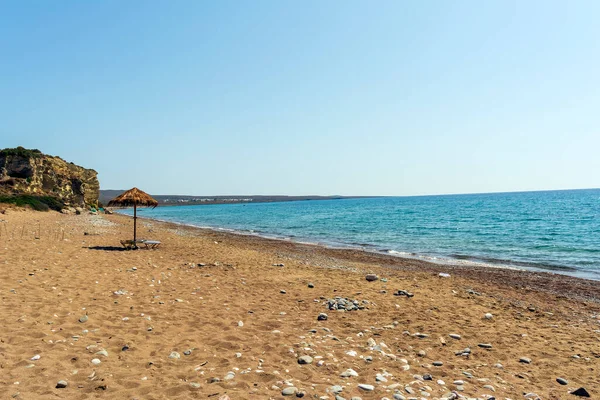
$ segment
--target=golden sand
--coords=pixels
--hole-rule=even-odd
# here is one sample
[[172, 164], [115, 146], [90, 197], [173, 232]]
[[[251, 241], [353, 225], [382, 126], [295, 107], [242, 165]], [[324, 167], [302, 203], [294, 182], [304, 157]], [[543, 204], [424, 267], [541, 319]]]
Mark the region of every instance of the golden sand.
[[[598, 283], [547, 274], [435, 266], [415, 261], [207, 231], [151, 221], [140, 221], [138, 237], [162, 241], [158, 250], [121, 251], [118, 240], [131, 238], [132, 220], [123, 216], [68, 215], [10, 210], [0, 217], [0, 280], [2, 327], [0, 334], [0, 398], [33, 399], [227, 399], [280, 399], [284, 388], [293, 386], [307, 398], [336, 398], [332, 386], [341, 386], [343, 398], [392, 399], [396, 392], [407, 398], [444, 398], [452, 392], [466, 397], [523, 399], [529, 393], [531, 398], [577, 399], [568, 392], [584, 386], [593, 398], [600, 395], [600, 312]], [[326, 300], [337, 297], [355, 299], [364, 310], [330, 311]], [[312, 364], [299, 365], [298, 357], [312, 356]], [[379, 280], [367, 282], [366, 273], [377, 273]], [[359, 390], [358, 384], [374, 385], [374, 391]], [[393, 295], [400, 289], [412, 293], [414, 297]], [[349, 368], [359, 376], [340, 377]], [[326, 321], [317, 321], [320, 312], [329, 314]], [[55, 388], [61, 379], [67, 382], [67, 388]], [[567, 386], [556, 382], [558, 377], [568, 380]], [[470, 355], [455, 355], [470, 347]], [[437, 275], [449, 271], [449, 279]]]

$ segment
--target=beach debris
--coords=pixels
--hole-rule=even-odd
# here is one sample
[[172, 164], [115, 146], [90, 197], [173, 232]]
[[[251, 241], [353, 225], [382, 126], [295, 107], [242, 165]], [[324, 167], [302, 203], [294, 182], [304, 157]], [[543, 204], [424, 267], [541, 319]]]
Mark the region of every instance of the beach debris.
[[299, 357], [297, 361], [298, 361], [298, 364], [304, 365], [308, 364], [312, 364], [313, 360], [314, 359], [310, 356], [306, 355]]
[[68, 386], [68, 382], [64, 380], [59, 380], [56, 385], [56, 388], [66, 388]]
[[409, 298], [413, 297], [415, 295], [407, 291], [403, 290], [398, 290], [392, 294], [394, 294], [394, 296], [405, 296]]
[[244, 325], [243, 321], [239, 320], [241, 321], [238, 321], [237, 325], [240, 327], [243, 327]]
[[365, 278], [368, 282], [376, 281], [380, 278], [375, 274], [367, 274]]
[[299, 390], [295, 387], [287, 387], [282, 390], [282, 395], [285, 396], [289, 396], [296, 395], [296, 394], [298, 391]]
[[446, 273], [439, 273], [438, 276], [444, 278], [450, 278], [451, 276], [450, 274]]
[[567, 385], [568, 383], [569, 382], [565, 379], [560, 377], [556, 379], [557, 382], [562, 385]]
[[127, 295], [128, 293], [128, 291], [124, 289], [120, 289], [118, 290], [113, 292], [113, 294], [121, 296], [119, 295]]
[[570, 394], [582, 397], [590, 397], [590, 395], [587, 390], [583, 387], [580, 387], [580, 388], [572, 392], [570, 392]]
[[318, 321], [324, 321], [328, 319], [328, 315], [325, 313], [320, 313], [317, 318]]
[[521, 357], [519, 360], [519, 362], [527, 364], [529, 364], [533, 361], [529, 358], [525, 357]]

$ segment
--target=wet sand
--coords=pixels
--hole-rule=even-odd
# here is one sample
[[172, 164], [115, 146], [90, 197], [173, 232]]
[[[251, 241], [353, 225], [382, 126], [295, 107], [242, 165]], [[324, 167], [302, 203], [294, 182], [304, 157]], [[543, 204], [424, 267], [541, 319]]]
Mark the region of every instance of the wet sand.
[[[35, 399], [208, 399], [275, 399], [296, 397], [281, 395], [284, 388], [295, 387], [306, 398], [335, 398], [334, 390], [343, 398], [447, 398], [452, 392], [465, 397], [520, 399], [531, 393], [545, 399], [577, 398], [570, 391], [584, 386], [594, 399], [600, 392], [600, 285], [596, 282], [559, 275], [488, 268], [443, 266], [353, 250], [339, 250], [248, 236], [242, 236], [144, 220], [138, 222], [138, 237], [162, 241], [159, 250], [122, 251], [118, 240], [132, 237], [132, 219], [124, 216], [65, 215], [11, 210], [0, 218], [0, 286], [3, 328], [0, 332], [0, 398]], [[328, 310], [328, 300], [338, 297], [356, 300], [360, 310]], [[298, 364], [301, 356], [311, 356], [311, 364]], [[373, 272], [379, 279], [370, 283], [364, 277]], [[409, 292], [413, 297], [393, 295], [400, 289]], [[359, 376], [340, 377], [350, 368]], [[359, 384], [373, 385], [372, 392], [358, 388]], [[67, 381], [67, 388], [55, 388], [59, 380]], [[327, 320], [317, 321], [320, 312], [328, 315]], [[557, 377], [569, 381], [565, 386], [557, 383]], [[439, 277], [440, 272], [451, 274], [449, 278]]]

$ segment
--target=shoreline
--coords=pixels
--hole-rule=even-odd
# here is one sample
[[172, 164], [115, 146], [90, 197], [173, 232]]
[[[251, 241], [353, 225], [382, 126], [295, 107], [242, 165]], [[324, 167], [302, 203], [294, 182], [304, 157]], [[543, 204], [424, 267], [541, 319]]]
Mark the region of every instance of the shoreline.
[[[292, 239], [267, 237], [223, 228], [201, 227], [194, 225], [162, 220], [146, 217], [138, 217], [139, 220], [162, 224], [176, 229], [180, 228], [192, 230], [235, 241], [235, 244], [244, 246], [255, 243], [261, 245], [268, 244], [273, 247], [302, 253], [315, 252], [349, 262], [358, 262], [375, 263], [387, 268], [403, 271], [438, 273], [451, 273], [456, 274], [464, 278], [488, 284], [501, 286], [506, 285], [511, 288], [532, 290], [580, 301], [589, 301], [600, 304], [600, 286], [597, 280], [546, 271], [535, 271], [513, 267], [509, 267], [490, 264], [475, 264], [471, 265], [444, 263], [438, 263], [418, 258], [414, 258], [357, 248], [337, 248], [318, 243], [296, 241]], [[114, 213], [119, 218], [132, 218], [126, 214]]]
[[[490, 256], [485, 254], [480, 256], [457, 252], [460, 248], [455, 249], [452, 254], [439, 254], [434, 251], [427, 253], [420, 253], [394, 248], [383, 247], [376, 244], [356, 242], [343, 242], [335, 240], [321, 239], [295, 235], [291, 233], [283, 234], [272, 233], [250, 229], [240, 229], [217, 226], [204, 226], [183, 222], [171, 221], [158, 218], [140, 216], [137, 218], [146, 218], [157, 221], [174, 223], [203, 229], [249, 236], [255, 236], [270, 239], [317, 245], [333, 249], [345, 249], [358, 250], [372, 253], [390, 255], [396, 257], [426, 262], [445, 266], [499, 268], [535, 272], [543, 272], [600, 282], [600, 271], [589, 270], [566, 264], [557, 264], [549, 261], [521, 260], [511, 259], [500, 256]], [[133, 216], [117, 210], [113, 210], [118, 215]]]

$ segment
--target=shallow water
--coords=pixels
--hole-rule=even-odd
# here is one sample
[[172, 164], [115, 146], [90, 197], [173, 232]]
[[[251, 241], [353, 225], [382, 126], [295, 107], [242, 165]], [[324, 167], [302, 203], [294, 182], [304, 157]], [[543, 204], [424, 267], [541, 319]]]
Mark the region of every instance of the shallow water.
[[[600, 189], [583, 190], [435, 196], [372, 198], [286, 202], [162, 207], [138, 210], [139, 216], [211, 228], [224, 229], [270, 237], [284, 238], [339, 247], [356, 247], [401, 256], [420, 258], [440, 263], [481, 264], [549, 271], [593, 279], [600, 279]], [[131, 209], [122, 212], [132, 214]]]

